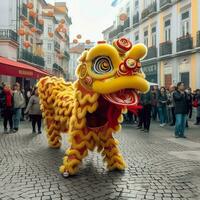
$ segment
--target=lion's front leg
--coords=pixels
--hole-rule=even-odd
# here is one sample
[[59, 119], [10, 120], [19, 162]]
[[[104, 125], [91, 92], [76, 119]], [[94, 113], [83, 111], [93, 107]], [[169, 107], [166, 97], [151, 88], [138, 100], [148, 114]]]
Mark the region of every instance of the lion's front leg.
[[117, 169], [120, 170], [124, 170], [126, 166], [126, 165], [122, 156], [119, 152], [119, 150], [117, 146], [118, 145], [118, 141], [117, 140], [113, 138], [112, 133], [107, 132], [107, 134], [103, 135], [101, 138], [101, 143], [103, 148], [102, 155], [105, 156], [104, 159], [105, 162], [107, 162], [107, 167], [109, 170], [113, 170]]
[[86, 142], [84, 139], [84, 135], [82, 131], [74, 131], [76, 132], [72, 133], [72, 137], [70, 138], [70, 142], [72, 143], [71, 147], [66, 151], [66, 154], [63, 159], [63, 165], [60, 166], [60, 171], [63, 175], [63, 176], [67, 177], [67, 176], [76, 174], [78, 172], [79, 166], [81, 163], [84, 157], [86, 157], [88, 154], [88, 150]]
[[51, 121], [46, 120], [46, 126], [48, 127], [46, 127], [48, 142], [49, 147], [54, 148], [60, 148], [61, 144], [61, 142], [60, 142], [62, 138], [61, 139], [60, 131], [60, 127], [59, 123], [53, 120]]

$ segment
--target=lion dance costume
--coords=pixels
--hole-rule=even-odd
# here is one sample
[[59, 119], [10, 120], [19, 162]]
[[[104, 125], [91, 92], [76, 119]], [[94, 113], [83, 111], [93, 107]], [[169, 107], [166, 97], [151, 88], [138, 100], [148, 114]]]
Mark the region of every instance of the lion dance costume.
[[84, 157], [88, 156], [88, 150], [93, 151], [97, 146], [97, 151], [102, 154], [109, 170], [122, 170], [126, 167], [122, 156], [119, 152], [117, 140], [113, 138], [113, 134], [120, 130], [120, 124], [123, 120], [123, 115], [128, 109], [133, 111], [137, 108], [138, 100], [138, 91], [143, 93], [149, 91], [149, 85], [142, 70], [140, 61], [146, 54], [147, 48], [142, 44], [133, 45], [127, 38], [121, 38], [114, 41], [112, 45], [108, 44], [104, 41], [100, 42], [94, 47], [87, 51], [84, 51], [82, 55], [79, 59], [79, 64], [76, 73], [78, 79], [75, 83], [65, 82], [62, 78], [50, 77], [42, 78], [38, 83], [39, 94], [42, 112], [45, 120], [48, 142], [49, 146], [53, 148], [59, 148], [61, 145], [61, 132], [69, 133], [69, 141], [71, 145], [67, 151], [63, 159], [63, 163], [60, 167], [60, 171], [65, 177], [76, 174], [81, 163]]

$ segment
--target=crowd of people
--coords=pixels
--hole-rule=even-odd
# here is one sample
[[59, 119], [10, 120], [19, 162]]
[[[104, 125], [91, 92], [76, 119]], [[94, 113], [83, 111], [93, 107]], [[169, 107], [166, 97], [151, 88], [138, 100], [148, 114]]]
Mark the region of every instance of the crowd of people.
[[[200, 88], [192, 92], [190, 88], [185, 88], [184, 82], [179, 82], [176, 86], [172, 85], [168, 90], [164, 87], [158, 87], [157, 85], [153, 86], [149, 92], [145, 94], [140, 94], [140, 100], [141, 108], [138, 112], [138, 117], [137, 121], [135, 115], [135, 120], [138, 124], [137, 128], [145, 132], [149, 132], [150, 128], [151, 121], [160, 121], [160, 127], [163, 127], [168, 124], [175, 127], [174, 133], [176, 138], [186, 138], [185, 133], [185, 127], [188, 127], [188, 119], [191, 119], [193, 114], [193, 110], [196, 109], [196, 121], [193, 123], [196, 125], [200, 125]], [[124, 117], [130, 122], [132, 121], [133, 117], [130, 112]]]
[[[38, 128], [37, 133], [39, 134], [41, 133], [41, 129], [42, 115], [40, 108], [37, 87], [27, 89], [26, 91], [21, 88], [19, 83], [15, 83], [12, 88], [9, 85], [2, 82], [1, 84], [0, 82], [0, 113], [3, 118], [3, 121], [4, 133], [16, 133], [19, 129], [20, 121], [24, 121], [25, 120], [25, 116], [28, 116], [32, 122], [32, 132], [36, 134], [36, 123]], [[9, 125], [9, 130], [8, 127], [8, 123]]]
[[[133, 121], [133, 116], [138, 125], [137, 128], [145, 132], [149, 132], [150, 128], [151, 121], [160, 121], [160, 127], [164, 127], [167, 123], [171, 126], [175, 126], [174, 132], [176, 138], [185, 138], [185, 127], [188, 127], [188, 119], [192, 118], [194, 108], [197, 110], [196, 115], [196, 120], [195, 125], [200, 125], [200, 88], [192, 92], [190, 87], [186, 89], [183, 82], [179, 82], [176, 86], [172, 85], [168, 90], [164, 87], [153, 86], [148, 93], [139, 95], [141, 109], [138, 109], [137, 115], [133, 115], [133, 114], [130, 110], [125, 117], [129, 122]], [[32, 132], [36, 134], [36, 123], [37, 125], [37, 133], [40, 134], [41, 132], [42, 114], [40, 108], [39, 102], [38, 91], [37, 87], [31, 88], [25, 91], [21, 88], [19, 83], [14, 84], [12, 88], [7, 84], [0, 83], [0, 112], [3, 118], [4, 133], [15, 133], [18, 131], [20, 122], [24, 120], [25, 116], [29, 117], [32, 124]], [[8, 128], [8, 123], [9, 125], [9, 131]]]

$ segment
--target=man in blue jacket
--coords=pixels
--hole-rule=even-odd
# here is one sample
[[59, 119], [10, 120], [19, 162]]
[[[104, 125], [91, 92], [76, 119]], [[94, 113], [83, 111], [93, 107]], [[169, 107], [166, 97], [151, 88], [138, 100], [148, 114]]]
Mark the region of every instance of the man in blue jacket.
[[179, 82], [177, 85], [177, 90], [173, 93], [173, 97], [175, 105], [175, 114], [176, 118], [175, 131], [175, 137], [178, 138], [186, 138], [186, 136], [184, 135], [186, 123], [189, 106], [189, 100], [188, 95], [185, 91], [185, 87], [183, 82]]

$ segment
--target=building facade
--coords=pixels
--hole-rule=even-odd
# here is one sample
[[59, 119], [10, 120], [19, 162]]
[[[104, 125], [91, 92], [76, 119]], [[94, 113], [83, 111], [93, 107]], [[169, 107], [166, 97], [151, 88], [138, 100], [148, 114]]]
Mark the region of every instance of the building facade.
[[[44, 25], [44, 33], [43, 37], [44, 47], [44, 52], [45, 52], [44, 56], [47, 70], [58, 76], [65, 77], [67, 80], [69, 77], [68, 67], [69, 65], [69, 32], [71, 23], [71, 19], [68, 15], [68, 10], [65, 2], [56, 2], [54, 6], [49, 4], [43, 9]], [[50, 16], [49, 13], [53, 13]], [[58, 28], [61, 27], [62, 25], [62, 28]]]
[[[154, 82], [160, 85], [168, 87], [172, 84], [175, 84], [179, 81], [184, 81], [186, 85], [192, 87], [193, 89], [200, 88], [200, 11], [200, 0], [114, 0], [112, 4], [116, 9], [117, 13], [116, 17], [113, 23], [112, 30], [108, 29], [104, 33], [105, 38], [110, 42], [114, 39], [124, 36], [130, 39], [135, 44], [140, 42], [145, 44], [148, 48], [148, 53], [145, 59], [142, 61], [143, 65], [143, 70], [146, 74], [147, 78], [150, 82]], [[119, 16], [123, 13], [127, 14], [127, 18], [125, 21], [121, 21]]]
[[[9, 0], [7, 1], [2, 1], [0, 8], [0, 56], [20, 63], [24, 63], [39, 70], [43, 71], [48, 70], [51, 74], [55, 74], [56, 76], [68, 78], [68, 72], [69, 52], [68, 54], [69, 46], [69, 27], [71, 24], [71, 19], [68, 15], [68, 11], [65, 2], [58, 2], [53, 6], [48, 5], [45, 0]], [[17, 81], [24, 86], [28, 87], [36, 82], [35, 78], [18, 77], [3, 75], [0, 74], [0, 81], [3, 81], [12, 84]], [[63, 31], [56, 31], [58, 26], [60, 26], [60, 21], [62, 20]], [[50, 31], [52, 35], [49, 34]]]
[[[25, 63], [40, 69], [44, 69], [45, 64], [43, 56], [43, 50], [42, 45], [43, 47], [42, 36], [43, 32], [42, 9], [46, 4], [45, 0], [33, 0], [29, 1], [25, 0], [11, 0], [7, 1], [1, 1], [0, 12], [0, 56], [4, 57], [20, 62]], [[11, 83], [11, 84], [16, 81], [20, 82], [23, 85], [29, 85], [35, 81], [30, 79], [15, 78], [7, 76], [1, 76], [1, 80]], [[21, 30], [22, 34], [18, 34], [19, 30]], [[28, 8], [28, 3], [30, 3], [30, 8]]]
[[89, 49], [93, 47], [95, 43], [93, 42], [92, 42], [89, 44], [82, 43], [76, 44], [72, 43], [70, 44], [70, 48], [69, 53], [70, 53], [69, 70], [69, 80], [71, 81], [75, 81], [77, 79], [75, 73], [76, 69], [78, 65], [78, 60], [81, 55], [85, 49], [86, 50]]

